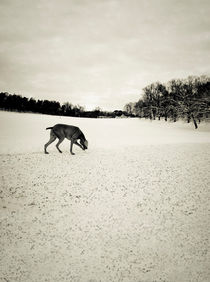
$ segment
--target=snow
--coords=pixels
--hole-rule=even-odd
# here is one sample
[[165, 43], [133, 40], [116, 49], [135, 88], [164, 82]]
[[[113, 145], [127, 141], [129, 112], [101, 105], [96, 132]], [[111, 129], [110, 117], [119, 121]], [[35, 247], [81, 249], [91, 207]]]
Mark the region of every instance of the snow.
[[[39, 152], [43, 151], [43, 145], [49, 140], [49, 131], [44, 130], [47, 127], [52, 126], [58, 123], [64, 123], [79, 126], [84, 133], [89, 142], [90, 149], [102, 148], [100, 149], [123, 148], [129, 146], [167, 144], [200, 143], [210, 143], [210, 124], [201, 123], [198, 130], [194, 130], [193, 125], [181, 122], [172, 123], [161, 121], [153, 121], [137, 119], [96, 119], [78, 118], [54, 116], [5, 112], [0, 112], [0, 130], [1, 134], [0, 143], [0, 154], [11, 153], [20, 153]], [[69, 143], [66, 139], [60, 146], [69, 152]], [[55, 143], [50, 145], [49, 150], [55, 150]]]
[[[209, 123], [201, 123], [196, 131], [192, 125], [182, 122], [172, 123], [161, 121], [152, 121], [136, 119], [89, 119], [17, 113], [0, 112], [0, 180], [1, 237], [0, 278], [4, 281], [138, 281], [206, 281], [210, 280], [208, 250], [210, 234], [208, 226], [210, 219], [207, 212], [209, 208], [208, 191], [210, 184], [209, 170], [210, 160], [210, 130]], [[79, 147], [74, 147], [75, 156], [69, 154], [69, 141], [65, 140], [60, 146], [64, 153], [60, 154], [55, 147], [56, 141], [48, 147], [49, 155], [44, 154], [43, 147], [49, 138], [49, 132], [46, 128], [57, 123], [73, 124], [81, 128], [89, 142], [89, 149], [83, 152]]]

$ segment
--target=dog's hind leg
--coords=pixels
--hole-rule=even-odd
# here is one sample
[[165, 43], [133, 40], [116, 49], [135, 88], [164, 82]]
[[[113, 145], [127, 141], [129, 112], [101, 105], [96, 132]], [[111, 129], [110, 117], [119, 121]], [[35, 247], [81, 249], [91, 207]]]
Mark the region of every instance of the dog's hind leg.
[[62, 139], [61, 137], [56, 145], [56, 147], [61, 154], [63, 152], [59, 149], [59, 145], [63, 142], [64, 138], [63, 136]]
[[44, 150], [45, 154], [49, 154], [46, 149], [47, 149], [48, 146], [56, 140], [56, 138], [53, 134], [52, 136], [51, 134], [50, 139], [44, 146]]

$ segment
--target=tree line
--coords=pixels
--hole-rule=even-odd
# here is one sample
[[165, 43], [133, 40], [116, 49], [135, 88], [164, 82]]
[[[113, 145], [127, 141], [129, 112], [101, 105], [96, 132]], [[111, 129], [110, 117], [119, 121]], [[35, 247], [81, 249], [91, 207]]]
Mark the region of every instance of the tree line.
[[[36, 100], [33, 98], [27, 98], [20, 95], [12, 94], [5, 92], [0, 92], [0, 109], [2, 110], [22, 112], [29, 112], [45, 114], [54, 115], [68, 116], [79, 117], [87, 117], [91, 118], [106, 117], [114, 118], [118, 116], [122, 116], [123, 114], [128, 116], [129, 114], [120, 110], [116, 110], [112, 112], [104, 111], [98, 107], [92, 111], [85, 111], [84, 107], [78, 105], [74, 105], [68, 102], [61, 104], [57, 101], [41, 100]], [[129, 115], [134, 116], [132, 114], [131, 114]]]
[[179, 119], [185, 119], [188, 123], [192, 121], [194, 124], [195, 128], [198, 128], [198, 123], [207, 118], [210, 114], [210, 77], [204, 76], [190, 76], [185, 79], [174, 79], [164, 84], [159, 82], [152, 83], [144, 88], [142, 98], [138, 101], [134, 103], [129, 103], [125, 105], [124, 110], [129, 113], [131, 113], [139, 117], [148, 118], [152, 120], [164, 118], [166, 120], [164, 121], [171, 120], [175, 122]]

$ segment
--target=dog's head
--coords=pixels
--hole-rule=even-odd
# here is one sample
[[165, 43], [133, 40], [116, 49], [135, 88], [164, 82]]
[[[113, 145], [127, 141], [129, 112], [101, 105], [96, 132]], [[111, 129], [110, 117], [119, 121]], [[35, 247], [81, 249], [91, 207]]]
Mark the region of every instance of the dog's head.
[[85, 137], [85, 136], [80, 129], [80, 134], [78, 138], [80, 141], [80, 143], [83, 149], [84, 150], [88, 149], [88, 142]]
[[81, 138], [80, 141], [80, 143], [83, 148], [83, 150], [89, 149], [88, 148], [88, 141], [85, 139]]

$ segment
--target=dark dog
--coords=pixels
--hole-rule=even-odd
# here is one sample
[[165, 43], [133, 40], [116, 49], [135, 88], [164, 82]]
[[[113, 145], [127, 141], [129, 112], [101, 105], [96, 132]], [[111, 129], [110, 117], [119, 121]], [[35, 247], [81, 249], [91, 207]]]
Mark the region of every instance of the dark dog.
[[[71, 141], [70, 146], [70, 152], [73, 156], [75, 154], [72, 152], [73, 144], [75, 144], [84, 150], [88, 148], [88, 142], [85, 137], [83, 133], [78, 127], [70, 125], [62, 124], [56, 124], [55, 126], [46, 128], [46, 130], [51, 129], [50, 136], [50, 140], [45, 144], [44, 149], [45, 154], [48, 154], [47, 150], [46, 150], [48, 146], [58, 138], [59, 140], [57, 144], [56, 143], [56, 147], [61, 154], [62, 152], [59, 148], [59, 146], [64, 139], [66, 138]], [[77, 142], [78, 138], [80, 141], [80, 143]]]

